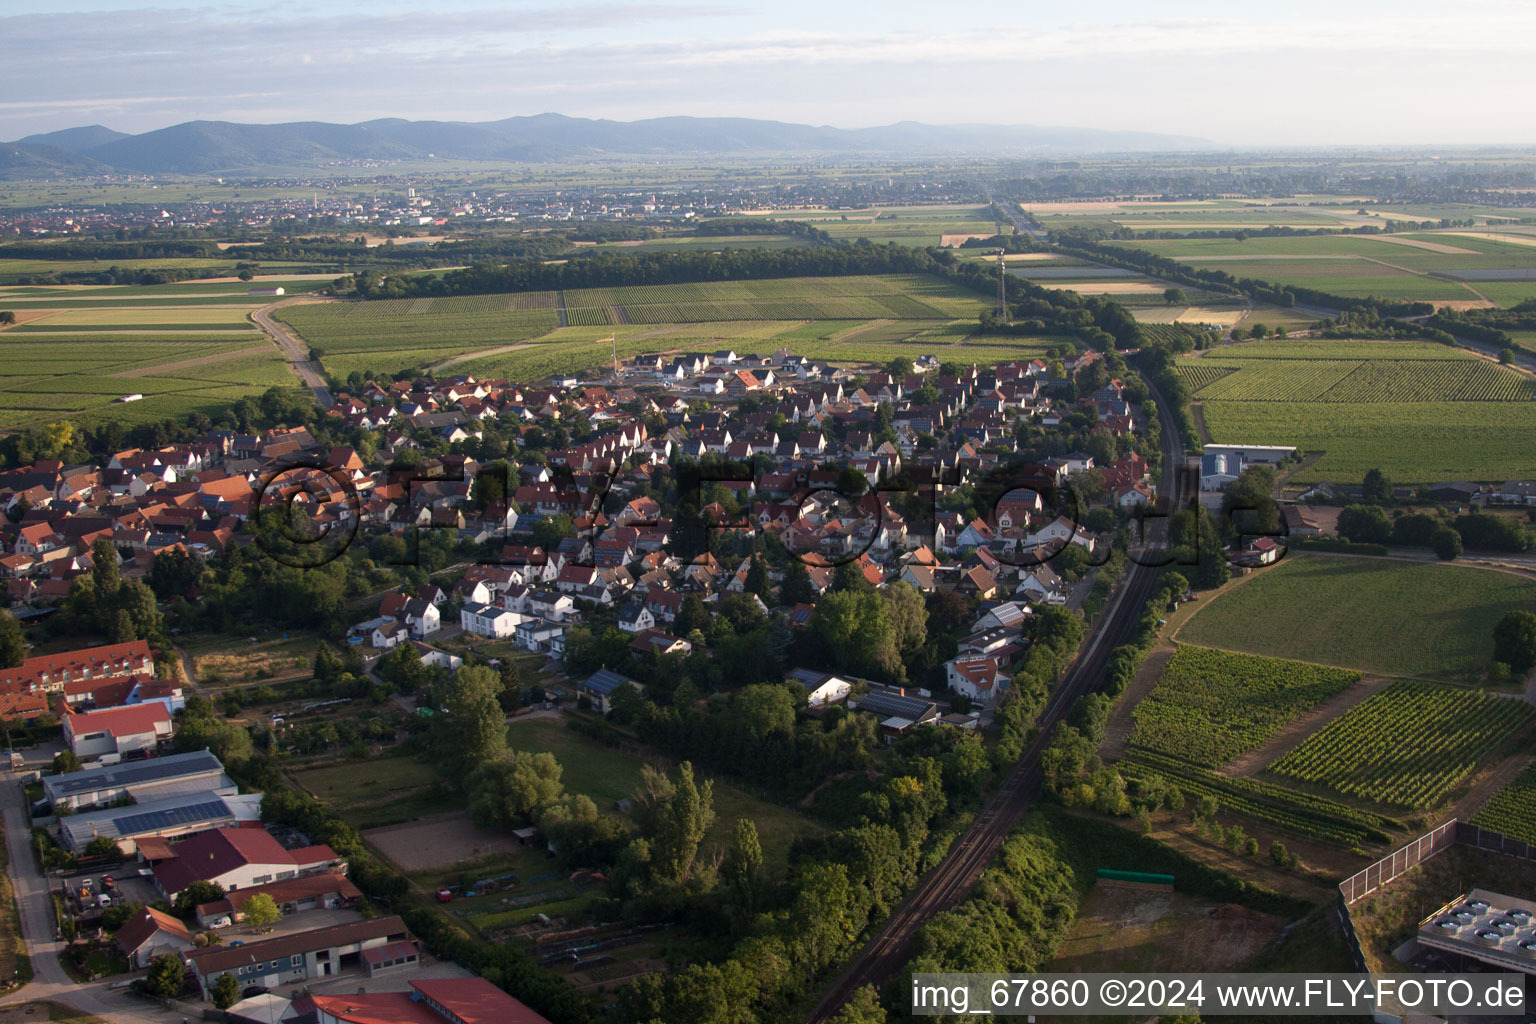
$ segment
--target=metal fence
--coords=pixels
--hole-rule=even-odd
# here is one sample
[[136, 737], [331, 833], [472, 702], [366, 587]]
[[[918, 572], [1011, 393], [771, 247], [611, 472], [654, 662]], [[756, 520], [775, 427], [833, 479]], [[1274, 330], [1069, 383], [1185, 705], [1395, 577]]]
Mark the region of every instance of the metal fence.
[[1340, 893], [1346, 907], [1425, 860], [1442, 852], [1459, 842], [1458, 819], [1452, 819], [1432, 831], [1423, 835], [1338, 884]]
[[1524, 860], [1536, 861], [1536, 846], [1514, 838], [1476, 826], [1470, 823], [1460, 822], [1457, 828], [1456, 842], [1461, 844], [1499, 853]]

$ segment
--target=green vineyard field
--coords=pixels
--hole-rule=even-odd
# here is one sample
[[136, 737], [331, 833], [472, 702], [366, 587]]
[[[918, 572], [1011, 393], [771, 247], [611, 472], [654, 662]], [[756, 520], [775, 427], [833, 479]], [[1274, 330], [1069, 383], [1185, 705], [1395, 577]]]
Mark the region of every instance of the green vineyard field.
[[1150, 751], [1134, 751], [1116, 765], [1122, 774], [1134, 780], [1156, 775], [1182, 790], [1188, 796], [1216, 798], [1221, 808], [1264, 823], [1282, 827], [1309, 838], [1320, 839], [1350, 847], [1391, 842], [1391, 831], [1402, 831], [1405, 827], [1395, 819], [1360, 811], [1333, 800], [1302, 793], [1251, 778], [1232, 778]]
[[1275, 774], [1330, 787], [1344, 795], [1407, 808], [1434, 807], [1509, 739], [1532, 724], [1536, 711], [1524, 702], [1470, 690], [1404, 680], [1345, 713], [1269, 767]]
[[1472, 819], [1472, 823], [1536, 846], [1536, 765], [1530, 765], [1510, 785], [1493, 796]]
[[1360, 680], [1360, 672], [1193, 646], [1181, 646], [1164, 670], [1151, 694], [1136, 707], [1130, 745], [1189, 760], [1193, 764], [1214, 768], [1239, 755], [1254, 749], [1304, 712]]

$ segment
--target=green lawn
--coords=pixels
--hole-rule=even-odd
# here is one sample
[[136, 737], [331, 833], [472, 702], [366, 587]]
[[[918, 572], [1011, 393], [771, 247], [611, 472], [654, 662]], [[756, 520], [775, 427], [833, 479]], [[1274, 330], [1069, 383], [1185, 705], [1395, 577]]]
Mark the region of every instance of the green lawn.
[[[590, 796], [601, 810], [611, 810], [617, 800], [633, 796], [640, 783], [641, 759], [602, 745], [565, 727], [564, 723], [549, 719], [514, 720], [507, 732], [512, 749], [553, 753], [563, 768], [562, 780], [568, 790]], [[713, 779], [716, 822], [707, 835], [706, 842], [727, 844], [738, 817], [754, 820], [767, 861], [782, 864], [790, 843], [799, 836], [822, 833], [822, 827], [796, 811], [756, 798], [722, 779]]]
[[347, 762], [292, 772], [295, 781], [318, 798], [328, 803], [359, 831], [398, 823], [462, 806], [462, 799], [437, 787], [441, 777], [431, 766], [407, 756], [396, 755], [369, 759], [365, 762]]
[[1357, 669], [1365, 672], [1453, 681], [1471, 681], [1483, 678], [1491, 659], [1491, 627], [1509, 609], [1536, 610], [1536, 582], [1508, 573], [1472, 567], [1292, 553], [1278, 565], [1262, 571], [1206, 605], [1179, 631], [1181, 642]]

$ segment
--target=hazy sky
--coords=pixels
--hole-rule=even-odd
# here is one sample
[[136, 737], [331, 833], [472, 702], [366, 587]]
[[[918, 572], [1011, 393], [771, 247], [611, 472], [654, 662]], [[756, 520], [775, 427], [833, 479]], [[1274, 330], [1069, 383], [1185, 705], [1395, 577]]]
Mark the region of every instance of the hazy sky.
[[311, 119], [350, 122], [385, 116], [478, 121], [545, 112], [626, 120], [675, 114], [759, 117], [853, 128], [904, 120], [1062, 125], [1189, 134], [1228, 144], [1536, 143], [1536, 3], [1529, 0], [1301, 0], [997, 2], [790, 0], [730, 2], [483, 3], [443, 0], [431, 6], [397, 0], [153, 5], [154, 0], [6, 0], [0, 7], [0, 139], [94, 122], [132, 133], [197, 118], [265, 122]]

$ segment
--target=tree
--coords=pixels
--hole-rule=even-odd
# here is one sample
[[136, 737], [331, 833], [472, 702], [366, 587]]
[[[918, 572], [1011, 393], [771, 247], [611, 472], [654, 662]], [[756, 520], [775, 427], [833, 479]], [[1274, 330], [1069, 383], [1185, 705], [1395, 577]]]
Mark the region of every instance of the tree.
[[1500, 363], [1504, 365], [1511, 365], [1514, 361], [1515, 353], [1512, 347], [1506, 347], [1500, 350], [1498, 358]]
[[642, 766], [642, 787], [638, 795], [638, 817], [643, 835], [648, 844], [648, 859], [653, 878], [666, 883], [679, 883], [690, 877], [698, 848], [715, 817], [712, 805], [712, 782], [707, 780], [700, 786], [695, 783], [691, 762], [685, 761], [677, 765], [676, 780], [647, 766]]
[[247, 925], [260, 932], [268, 931], [281, 918], [281, 912], [272, 896], [266, 893], [257, 893], [246, 898], [240, 905], [240, 910]]
[[226, 1010], [240, 1000], [240, 984], [233, 973], [225, 972], [218, 977], [212, 988], [213, 1003], [217, 1009]]
[[533, 526], [532, 533], [536, 545], [547, 552], [554, 551], [558, 546], [561, 540], [574, 535], [573, 521], [570, 516], [562, 514], [541, 517]]
[[7, 310], [5, 311], [0, 311], [0, 324], [14, 324], [16, 321], [16, 315], [13, 311]]
[[806, 566], [799, 558], [791, 557], [780, 586], [779, 600], [781, 604], [792, 606], [804, 603], [815, 602], [816, 594]]
[[890, 360], [886, 365], [886, 371], [899, 382], [913, 373], [914, 363], [910, 358], [902, 357], [897, 357]]
[[181, 996], [184, 985], [184, 970], [181, 959], [175, 955], [167, 953], [156, 957], [152, 962], [145, 980], [146, 987], [153, 996], [164, 999], [173, 999]]
[[895, 627], [892, 623], [888, 605], [879, 594], [870, 590], [829, 593], [817, 604], [810, 626], [823, 638], [839, 669], [896, 681], [904, 680]]
[[856, 561], [849, 561], [838, 564], [833, 574], [833, 580], [829, 588], [829, 593], [853, 592], [873, 592], [874, 587], [865, 574], [862, 565]]
[[506, 720], [499, 699], [501, 684], [499, 677], [486, 665], [464, 665], [453, 675], [445, 701], [447, 713], [443, 718], [446, 742], [441, 749], [443, 770], [451, 778], [463, 780], [481, 766], [506, 760], [507, 754]]
[[121, 857], [121, 851], [116, 841], [107, 836], [95, 836], [83, 851], [90, 857]]
[[8, 611], [0, 609], [0, 668], [12, 668], [21, 665], [26, 656], [26, 646], [20, 624]]
[[66, 749], [56, 754], [52, 763], [53, 770], [58, 774], [63, 774], [81, 771], [82, 763], [79, 757], [72, 750]]
[[829, 1024], [887, 1024], [888, 1016], [873, 985], [866, 985], [855, 991], [831, 1019]]
[[761, 870], [763, 858], [756, 827], [752, 819], [740, 818], [736, 822], [730, 846], [721, 865], [721, 875], [733, 893], [737, 904], [748, 918], [754, 913], [759, 891]]
[[1522, 677], [1536, 666], [1536, 614], [1520, 610], [1513, 610], [1506, 613], [1495, 626], [1493, 633], [1495, 660], [1507, 664], [1516, 677]]
[[879, 592], [887, 604], [890, 621], [894, 629], [894, 642], [899, 653], [905, 658], [923, 646], [927, 639], [928, 611], [922, 594], [907, 583], [897, 581]]
[[191, 919], [194, 915], [197, 906], [217, 901], [225, 895], [225, 890], [219, 884], [203, 880], [198, 880], [191, 883], [184, 889], [177, 893], [172, 905], [172, 910], [176, 915], [185, 919]]
[[771, 592], [771, 587], [766, 566], [761, 557], [755, 554], [752, 558], [744, 584], [745, 592], [755, 595], [767, 602]]
[[1182, 288], [1174, 287], [1170, 287], [1164, 291], [1163, 295], [1165, 303], [1170, 306], [1175, 305], [1189, 305], [1188, 297]]
[[469, 809], [471, 819], [478, 828], [507, 827], [531, 821], [543, 808], [558, 801], [563, 792], [562, 768], [551, 753], [533, 753], [524, 751], [516, 753], [511, 762], [502, 761], [485, 764], [470, 776], [468, 788], [471, 794]]
[[1456, 559], [1463, 551], [1460, 533], [1448, 526], [1441, 526], [1435, 530], [1431, 537], [1431, 545], [1437, 557], [1444, 562]]
[[1352, 542], [1382, 544], [1392, 540], [1393, 524], [1383, 509], [1375, 505], [1350, 505], [1340, 510], [1337, 523], [1337, 530], [1340, 536]]
[[1393, 499], [1393, 489], [1390, 481], [1377, 467], [1367, 471], [1363, 479], [1362, 492], [1364, 500], [1369, 503], [1380, 505], [1392, 504]]

